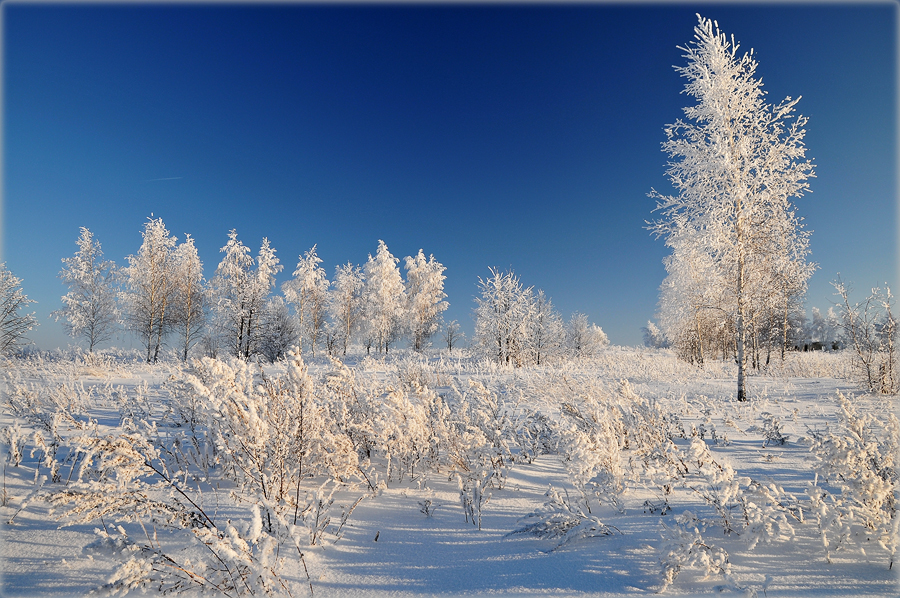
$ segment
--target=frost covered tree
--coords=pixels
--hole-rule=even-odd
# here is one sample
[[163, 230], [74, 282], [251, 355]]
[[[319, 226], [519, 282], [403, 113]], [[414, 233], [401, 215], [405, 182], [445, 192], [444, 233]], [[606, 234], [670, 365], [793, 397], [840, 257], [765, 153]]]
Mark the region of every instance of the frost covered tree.
[[658, 326], [652, 321], [648, 321], [646, 326], [641, 328], [644, 346], [657, 349], [668, 347], [668, 342], [665, 336]]
[[464, 339], [464, 335], [457, 320], [452, 320], [444, 325], [443, 335], [443, 339], [447, 346], [448, 352], [452, 353], [453, 346], [458, 346], [460, 342]]
[[596, 355], [601, 348], [609, 344], [607, 336], [598, 325], [589, 322], [587, 315], [577, 312], [571, 316], [566, 328], [566, 342], [571, 355], [577, 358], [590, 357]]
[[527, 350], [533, 306], [533, 287], [523, 287], [519, 277], [512, 272], [501, 272], [497, 269], [490, 268], [491, 276], [486, 279], [479, 278], [478, 286], [480, 291], [480, 296], [476, 296], [474, 342], [475, 346], [483, 355], [504, 365], [523, 366], [527, 360]]
[[531, 317], [529, 323], [528, 345], [529, 355], [529, 361], [537, 365], [541, 365], [549, 359], [559, 356], [564, 348], [566, 335], [565, 328], [562, 318], [553, 306], [551, 299], [545, 295], [544, 291], [539, 289], [534, 296]]
[[0, 355], [11, 355], [21, 345], [26, 333], [39, 324], [33, 312], [29, 314], [19, 312], [35, 301], [28, 298], [21, 286], [21, 280], [13, 275], [6, 267], [6, 263], [0, 263]]
[[264, 319], [266, 302], [275, 282], [275, 276], [282, 268], [267, 238], [264, 238], [256, 260], [251, 257], [249, 248], [237, 239], [236, 229], [229, 232], [229, 241], [219, 250], [225, 254], [211, 282], [211, 298], [216, 315], [217, 324], [226, 347], [231, 354], [247, 360], [259, 350], [262, 323]]
[[668, 274], [661, 285], [658, 317], [664, 334], [671, 342], [680, 358], [691, 363], [702, 364], [707, 356], [721, 355], [723, 359], [734, 354], [732, 338], [733, 322], [728, 308], [727, 287], [721, 274], [708, 254], [687, 239], [677, 238], [669, 241], [673, 254], [663, 259]]
[[143, 241], [138, 253], [127, 257], [128, 266], [122, 269], [126, 288], [119, 294], [124, 306], [126, 326], [138, 337], [147, 350], [146, 358], [148, 363], [157, 361], [165, 337], [170, 331], [172, 320], [171, 305], [174, 294], [173, 275], [173, 249], [177, 240], [167, 231], [161, 218], [151, 219], [144, 225]]
[[269, 299], [264, 310], [259, 343], [259, 351], [268, 361], [273, 362], [283, 359], [291, 348], [299, 343], [301, 335], [295, 316], [291, 314], [283, 297], [276, 296]]
[[329, 282], [324, 269], [320, 265], [322, 261], [316, 254], [316, 245], [300, 257], [292, 279], [282, 285], [282, 290], [287, 301], [293, 305], [296, 311], [300, 333], [312, 355], [315, 356], [315, 349], [322, 335], [326, 321]]
[[763, 264], [791, 243], [772, 243], [778, 235], [797, 235], [801, 224], [789, 217], [793, 212], [791, 197], [800, 197], [808, 188], [807, 180], [813, 176], [813, 164], [805, 158], [804, 142], [806, 118], [794, 114], [797, 101], [789, 98], [774, 106], [766, 102], [761, 80], [755, 76], [757, 64], [751, 53], [738, 55], [738, 44], [719, 31], [717, 23], [698, 16], [699, 24], [695, 28], [695, 41], [682, 48], [689, 64], [675, 69], [688, 80], [684, 91], [698, 103], [684, 108], [686, 119], [667, 126], [663, 150], [671, 157], [666, 174], [678, 194], [666, 197], [653, 190], [662, 218], [649, 227], [670, 246], [678, 242], [687, 242], [704, 251], [725, 281], [729, 295], [727, 310], [734, 320], [736, 352], [738, 367], [737, 400], [745, 400], [746, 343], [752, 328], [752, 292], [758, 276], [769, 277]]
[[207, 318], [206, 303], [206, 291], [201, 264], [193, 238], [187, 234], [185, 240], [175, 248], [172, 257], [173, 262], [172, 271], [173, 296], [171, 314], [172, 329], [178, 338], [178, 347], [182, 361], [186, 361], [191, 347], [203, 336]]
[[69, 292], [62, 297], [63, 308], [50, 314], [57, 320], [64, 319], [63, 325], [69, 335], [86, 341], [90, 353], [98, 344], [111, 339], [118, 321], [118, 309], [116, 303], [116, 266], [112, 261], [104, 260], [100, 244], [86, 227], [80, 227], [81, 234], [76, 242], [79, 248], [73, 257], [63, 259], [63, 268], [59, 274], [60, 279], [69, 287]]
[[342, 348], [342, 355], [346, 355], [354, 335], [359, 327], [363, 313], [363, 289], [365, 285], [364, 276], [359, 267], [349, 263], [336, 268], [332, 289], [329, 295], [327, 308], [331, 321], [333, 344]]
[[405, 257], [405, 267], [407, 274], [407, 288], [406, 325], [415, 351], [422, 351], [426, 342], [441, 328], [441, 314], [448, 308], [448, 303], [443, 300], [446, 296], [443, 290], [445, 267], [430, 255], [427, 261], [421, 248], [416, 257]]
[[400, 337], [403, 314], [406, 302], [406, 293], [398, 265], [399, 260], [390, 253], [385, 243], [380, 239], [375, 257], [370, 256], [364, 268], [365, 282], [363, 293], [366, 334], [372, 341], [377, 351], [387, 353], [391, 343]]

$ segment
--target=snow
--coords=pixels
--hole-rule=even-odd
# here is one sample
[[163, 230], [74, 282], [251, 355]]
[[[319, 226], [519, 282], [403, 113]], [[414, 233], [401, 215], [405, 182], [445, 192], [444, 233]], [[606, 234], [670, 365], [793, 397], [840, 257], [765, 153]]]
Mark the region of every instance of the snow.
[[[481, 512], [481, 530], [463, 512], [456, 474], [451, 467], [417, 467], [414, 475], [388, 481], [372, 493], [364, 484], [339, 487], [330, 513], [332, 521], [316, 546], [301, 546], [310, 581], [289, 541], [282, 546], [286, 558], [282, 574], [295, 596], [308, 596], [311, 583], [315, 597], [415, 597], [465, 595], [528, 596], [636, 596], [656, 593], [664, 586], [662, 562], [667, 527], [673, 530], [688, 511], [708, 522], [697, 530], [707, 544], [727, 552], [730, 574], [705, 576], [703, 568], [683, 568], [664, 592], [671, 595], [848, 596], [898, 596], [900, 586], [888, 552], [859, 534], [859, 525], [827, 562], [822, 537], [807, 494], [811, 483], [837, 491], [816, 476], [810, 450], [815, 432], [839, 429], [839, 393], [846, 395], [859, 412], [885, 418], [897, 400], [861, 395], [850, 381], [826, 375], [844, 370], [843, 355], [793, 356], [784, 369], [749, 378], [750, 402], [734, 401], [734, 364], [708, 363], [705, 371], [677, 361], [670, 351], [610, 347], [595, 358], [538, 368], [503, 369], [471, 358], [433, 354], [424, 357], [399, 351], [382, 359], [346, 360], [361, 386], [405, 389], [410, 378], [428, 381], [436, 393], [446, 395], [476, 379], [498, 398], [522, 400], [559, 419], [564, 406], [594, 392], [612, 402], [627, 394], [619, 381], [628, 380], [629, 392], [679, 419], [687, 434], [672, 441], [683, 457], [707, 450], [726, 476], [730, 465], [738, 492], [747, 492], [747, 478], [781, 487], [803, 512], [804, 522], [790, 519], [790, 540], [762, 536], [752, 549], [749, 532], [726, 534], [699, 490], [723, 493], [725, 487], [705, 486], [698, 468], [676, 484], [668, 498], [640, 471], [634, 449], [619, 450], [625, 489], [615, 502], [592, 500], [591, 515], [622, 534], [575, 538], [560, 545], [560, 539], [513, 532], [528, 524], [527, 515], [545, 507], [549, 486], [574, 502], [580, 495], [563, 454], [540, 454], [531, 462], [507, 462], [501, 487], [495, 478]], [[92, 360], [50, 359], [6, 362], [3, 383], [3, 413], [0, 425], [5, 431], [17, 420], [26, 437], [19, 466], [6, 459], [3, 488], [9, 499], [1, 507], [2, 596], [79, 596], [105, 584], [145, 539], [138, 522], [121, 522], [133, 545], [125, 545], [111, 520], [61, 526], [65, 505], [52, 509], [43, 493], [63, 490], [72, 463], [62, 463], [59, 482], [47, 481], [41, 451], [31, 452], [33, 423], [13, 413], [9, 401], [24, 389], [59, 398], [68, 387], [74, 412], [96, 419], [100, 436], [121, 429], [123, 406], [137, 407], [145, 400], [162, 429], [174, 382], [189, 374], [173, 361], [151, 366], [114, 356]], [[229, 518], [246, 539], [263, 535], [249, 505], [235, 502], [241, 488], [224, 478], [202, 492], [202, 503], [217, 521]], [[197, 544], [188, 530], [148, 527], [147, 534], [170, 555], [192, 559]], [[307, 363], [316, 385], [335, 367], [324, 357]], [[765, 441], [776, 419], [787, 442]], [[66, 427], [59, 459], [63, 462], [74, 432]], [[343, 513], [362, 495], [339, 534], [335, 533]], [[265, 366], [267, 376], [277, 376], [287, 365]], [[373, 459], [371, 469], [386, 479], [384, 464]], [[304, 487], [311, 491], [325, 478], [316, 478]], [[892, 496], [898, 499], [896, 479]]]

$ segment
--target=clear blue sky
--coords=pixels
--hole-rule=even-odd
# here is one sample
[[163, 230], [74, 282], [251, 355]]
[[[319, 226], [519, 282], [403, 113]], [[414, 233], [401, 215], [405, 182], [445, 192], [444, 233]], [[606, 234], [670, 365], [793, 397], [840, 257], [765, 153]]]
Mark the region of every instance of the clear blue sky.
[[754, 48], [771, 102], [802, 94], [799, 111], [810, 117], [806, 145], [818, 168], [811, 193], [797, 202], [812, 235], [812, 259], [821, 265], [811, 282], [808, 305], [828, 308], [836, 272], [862, 289], [886, 282], [897, 288], [897, 96], [897, 4], [554, 5], [58, 5], [3, 3], [4, 165], [3, 257], [36, 304], [41, 326], [30, 335], [42, 349], [69, 344], [60, 325], [47, 317], [67, 290], [57, 278], [62, 258], [73, 255], [80, 225], [93, 230], [107, 257], [120, 264], [140, 246], [142, 226], [152, 211], [177, 237], [194, 236], [208, 276], [212, 276], [231, 227], [254, 252], [267, 235], [285, 267], [279, 283], [291, 276], [299, 254], [316, 244], [330, 277], [340, 262], [364, 263], [381, 238], [399, 258], [423, 249], [447, 266], [448, 319], [457, 319], [469, 330], [477, 280], [492, 266], [514, 269], [526, 284], [545, 289], [564, 316], [583, 310], [618, 344], [639, 344], [641, 327], [655, 313], [666, 248], [643, 228], [655, 204], [646, 195], [652, 187], [666, 192], [663, 126], [676, 120], [689, 100], [672, 65], [685, 63], [677, 46], [692, 40], [696, 12], [715, 19], [747, 49]]

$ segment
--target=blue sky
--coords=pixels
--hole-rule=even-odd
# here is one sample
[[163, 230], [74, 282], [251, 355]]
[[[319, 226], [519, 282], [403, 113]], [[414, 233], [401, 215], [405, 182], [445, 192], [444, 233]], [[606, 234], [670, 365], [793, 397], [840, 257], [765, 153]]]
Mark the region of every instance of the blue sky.
[[80, 225], [92, 230], [108, 258], [120, 264], [140, 246], [142, 225], [153, 212], [180, 239], [188, 232], [195, 238], [207, 276], [212, 276], [231, 227], [253, 251], [268, 236], [285, 267], [279, 282], [289, 279], [299, 254], [316, 244], [330, 277], [341, 262], [364, 263], [382, 238], [397, 258], [423, 250], [447, 266], [448, 319], [457, 319], [469, 330], [477, 280], [491, 266], [515, 269], [525, 284], [544, 289], [564, 315], [584, 311], [618, 344], [639, 344], [641, 328], [655, 313], [666, 248], [643, 228], [655, 204], [646, 194], [653, 188], [666, 192], [663, 126], [679, 118], [688, 100], [673, 66], [685, 63], [677, 46], [691, 41], [697, 12], [714, 19], [746, 49], [754, 48], [770, 102], [800, 95], [799, 111], [810, 118], [805, 146], [818, 167], [812, 193], [796, 201], [812, 235], [812, 259], [820, 265], [811, 282], [807, 305], [827, 308], [833, 298], [829, 282], [839, 273], [861, 290], [886, 282], [897, 288], [897, 4], [628, 5], [239, 5], [60, 5], [3, 3], [3, 258], [33, 300], [41, 325], [29, 335], [42, 349], [69, 344], [60, 325], [49, 318], [66, 289], [57, 278], [62, 258], [73, 255]]

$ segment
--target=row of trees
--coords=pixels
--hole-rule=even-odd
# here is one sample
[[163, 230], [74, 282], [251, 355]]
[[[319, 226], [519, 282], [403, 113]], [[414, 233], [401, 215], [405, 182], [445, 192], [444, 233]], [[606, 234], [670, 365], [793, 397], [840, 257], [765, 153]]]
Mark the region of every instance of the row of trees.
[[[207, 355], [229, 354], [248, 359], [257, 355], [273, 361], [283, 357], [291, 346], [298, 345], [311, 354], [323, 348], [331, 354], [346, 354], [354, 341], [383, 354], [403, 338], [420, 352], [442, 327], [442, 315], [448, 306], [443, 289], [445, 266], [422, 251], [404, 258], [405, 280], [396, 259], [382, 240], [363, 267], [349, 263], [338, 266], [329, 281], [314, 246], [300, 257], [292, 278], [281, 286], [282, 294], [274, 294], [276, 276], [283, 268], [268, 240], [264, 239], [255, 258], [232, 229], [213, 277], [206, 281], [194, 241], [188, 234], [180, 245], [160, 219], [149, 219], [144, 227], [142, 246], [121, 269], [104, 257], [99, 243], [88, 229], [82, 227], [76, 255], [64, 260], [60, 277], [69, 287], [61, 308], [53, 314], [73, 337], [83, 339], [91, 352], [100, 343], [110, 340], [121, 323], [142, 342], [148, 362], [155, 362], [164, 346], [175, 347], [184, 361], [196, 345]], [[505, 365], [542, 364], [565, 356], [580, 357], [592, 355], [609, 341], [601, 329], [578, 312], [566, 323], [543, 291], [523, 286], [516, 274], [491, 269], [491, 278], [479, 279], [480, 297], [476, 297], [474, 346], [478, 352]], [[443, 336], [450, 350], [464, 337], [455, 321], [446, 325]]]
[[503, 272], [492, 268], [490, 277], [479, 280], [480, 297], [476, 297], [474, 343], [474, 348], [484, 356], [505, 365], [521, 366], [528, 364], [540, 365], [562, 357], [583, 357], [592, 355], [608, 343], [607, 336], [598, 325], [589, 323], [587, 316], [581, 313], [574, 313], [566, 324], [542, 290], [534, 291], [533, 287], [524, 287], [519, 278], [512, 272]]
[[192, 347], [199, 344], [206, 354], [228, 353], [246, 359], [259, 355], [271, 360], [280, 359], [291, 345], [299, 344], [312, 354], [323, 345], [330, 353], [346, 353], [352, 342], [359, 340], [370, 350], [386, 353], [392, 344], [407, 336], [415, 349], [420, 351], [440, 328], [442, 313], [448, 307], [443, 290], [444, 266], [422, 252], [405, 258], [406, 280], [401, 277], [399, 262], [381, 240], [375, 253], [362, 268], [349, 263], [337, 267], [333, 281], [328, 280], [314, 246], [301, 257], [291, 279], [282, 285], [282, 295], [274, 295], [276, 276], [283, 268], [268, 240], [264, 238], [255, 259], [233, 229], [221, 251], [224, 255], [210, 281], [203, 278], [203, 267], [190, 234], [179, 245], [161, 219], [151, 219], [144, 225], [142, 245], [137, 253], [127, 258], [128, 265], [121, 268], [103, 258], [100, 244], [89, 230], [82, 227], [75, 256], [65, 259], [60, 276], [70, 289], [55, 317], [62, 320], [69, 334], [86, 342], [90, 351], [113, 336], [120, 322], [141, 340], [148, 362], [156, 361], [164, 344], [171, 343], [185, 361]]
[[[810, 320], [802, 312], [790, 324], [789, 334], [785, 340], [797, 350], [833, 350], [846, 349], [852, 357], [853, 376], [867, 391], [877, 394], [896, 394], [900, 389], [900, 352], [897, 347], [900, 340], [900, 329], [897, 318], [893, 313], [896, 301], [889, 287], [873, 288], [866, 298], [857, 302], [851, 302], [851, 287], [839, 278], [832, 283], [839, 301], [825, 313], [813, 306]], [[644, 344], [649, 347], [660, 348], [674, 346], [677, 350], [682, 351], [677, 342], [669, 338], [661, 328], [651, 321], [642, 329]]]
[[[804, 312], [791, 317], [788, 324], [787, 346], [799, 351], [814, 350], [839, 350], [847, 345], [841, 317], [834, 307], [829, 308], [824, 314], [818, 307], [811, 307], [811, 317], [807, 318]], [[674, 346], [672, 342], [655, 322], [650, 321], [641, 329], [645, 346], [655, 348], [665, 348]], [[733, 355], [733, 336], [725, 339], [726, 343], [722, 355], [726, 356]], [[705, 338], [716, 339], [715, 330], [709, 325], [700, 330]], [[687, 360], [691, 360], [691, 352], [681, 356]], [[778, 349], [782, 349], [782, 344], [778, 343]], [[769, 363], [767, 352], [766, 363]], [[706, 354], [711, 354], [707, 349]], [[721, 343], [723, 339], [717, 339]]]

